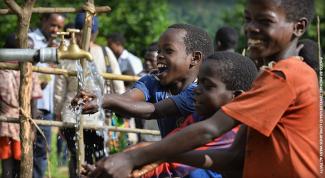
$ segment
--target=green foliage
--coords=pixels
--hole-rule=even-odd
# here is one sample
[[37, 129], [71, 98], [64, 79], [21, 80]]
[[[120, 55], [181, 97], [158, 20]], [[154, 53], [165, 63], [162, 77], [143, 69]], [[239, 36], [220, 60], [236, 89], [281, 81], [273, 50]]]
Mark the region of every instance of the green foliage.
[[244, 49], [246, 44], [245, 40], [243, 27], [244, 21], [243, 14], [245, 6], [244, 7], [245, 0], [237, 0], [236, 4], [231, 7], [232, 8], [226, 9], [224, 10], [221, 16], [222, 21], [224, 22], [223, 24], [227, 25], [236, 29], [239, 33], [239, 43], [237, 47], [237, 51], [240, 52]]
[[[320, 20], [320, 37], [323, 37], [324, 37], [325, 33], [325, 1], [321, 0], [315, 0], [316, 13], [316, 17], [318, 16], [319, 16]], [[317, 41], [317, 18], [316, 18], [315, 18], [311, 25], [310, 26], [308, 31], [307, 32], [306, 37], [309, 38], [313, 39], [313, 40]], [[325, 45], [325, 41], [321, 38], [321, 44], [322, 50], [324, 53]]]
[[[166, 29], [169, 24], [167, 16], [168, 9], [167, 2], [163, 0], [157, 0], [153, 1], [149, 0], [136, 1], [132, 0], [115, 0], [109, 1], [103, 0], [95, 1], [96, 6], [101, 6], [108, 5], [112, 8], [112, 12], [107, 14], [98, 14], [100, 22], [99, 26], [100, 32], [97, 41], [99, 44], [106, 45], [106, 37], [109, 33], [118, 32], [123, 33], [127, 41], [126, 48], [139, 56], [143, 56], [145, 48], [151, 43], [159, 38], [160, 34]], [[1, 25], [0, 34], [3, 36], [16, 31], [17, 27], [17, 18], [13, 15], [9, 15], [5, 16], [1, 16], [0, 21]], [[35, 5], [37, 7], [80, 7], [84, 1], [75, 1], [53, 0], [46, 1], [37, 1]], [[38, 14], [33, 14], [31, 21], [30, 27], [35, 28], [39, 27], [40, 15]], [[68, 21], [73, 22], [74, 16], [73, 14], [68, 14]], [[0, 1], [0, 8], [6, 8], [5, 4]], [[2, 47], [4, 42], [0, 40], [0, 44]], [[21, 5], [21, 1], [16, 1]]]
[[15, 28], [16, 30], [18, 25], [16, 22], [17, 22], [17, 16], [13, 15], [8, 15], [6, 16], [1, 16], [0, 19], [1, 28], [0, 29], [0, 33], [2, 37], [0, 41], [0, 47], [3, 47], [4, 43], [4, 40], [7, 34], [15, 32]]
[[[127, 133], [123, 132], [112, 132], [110, 133], [109, 150], [110, 154], [112, 154], [120, 152], [124, 150], [128, 145], [128, 140]], [[115, 127], [123, 128], [125, 125], [124, 119], [118, 115], [117, 116], [114, 112], [112, 115], [112, 126], [117, 126]]]
[[214, 37], [216, 30], [224, 24], [223, 19], [219, 17], [221, 17], [224, 9], [227, 9], [234, 4], [236, 0], [220, 0], [216, 1], [210, 0], [199, 1], [191, 0], [169, 0], [170, 7], [170, 11], [168, 15], [172, 22], [173, 23], [187, 23], [195, 25], [200, 27], [204, 29], [208, 32], [211, 37]]
[[[143, 51], [148, 45], [154, 41], [158, 40], [161, 33], [166, 29], [168, 25], [167, 12], [167, 3], [163, 0], [157, 0], [153, 1], [147, 0], [140, 1], [122, 0], [117, 1], [112, 1], [110, 4], [112, 11], [109, 15], [99, 15], [100, 23], [100, 36], [104, 37], [113, 32], [118, 32], [123, 33], [127, 40], [126, 48], [135, 53], [139, 56], [143, 56]], [[100, 43], [105, 43], [107, 39], [99, 38], [98, 41]]]
[[[59, 167], [59, 161], [57, 155], [57, 146], [56, 148], [57, 142], [57, 131], [53, 131], [53, 129], [52, 128], [51, 143], [50, 161], [50, 166], [51, 174], [52, 178], [68, 178], [68, 169], [65, 165], [65, 167]], [[47, 169], [46, 175], [48, 178], [48, 171]]]

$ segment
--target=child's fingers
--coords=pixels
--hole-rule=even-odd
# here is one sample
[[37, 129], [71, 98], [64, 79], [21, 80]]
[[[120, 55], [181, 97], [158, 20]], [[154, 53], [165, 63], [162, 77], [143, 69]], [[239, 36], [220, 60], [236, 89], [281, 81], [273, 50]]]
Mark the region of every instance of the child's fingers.
[[83, 90], [82, 89], [79, 93], [80, 96], [84, 98], [96, 98], [96, 95], [88, 91]]
[[81, 100], [85, 103], [86, 102], [88, 102], [93, 100], [98, 97], [96, 95], [86, 91], [82, 90], [72, 99], [71, 104], [72, 106], [76, 106], [76, 105], [80, 104], [80, 100]]
[[97, 112], [98, 112], [98, 108], [99, 108], [97, 104], [90, 104], [92, 103], [83, 105], [82, 110], [82, 114], [93, 114]]
[[153, 170], [157, 167], [163, 162], [161, 161], [157, 161], [159, 162], [153, 162], [155, 163], [148, 164], [139, 169], [134, 170], [132, 173], [132, 177], [137, 178], [142, 176]]
[[97, 168], [93, 165], [87, 164], [83, 164], [82, 167], [81, 174], [86, 176], [91, 172], [92, 172]]

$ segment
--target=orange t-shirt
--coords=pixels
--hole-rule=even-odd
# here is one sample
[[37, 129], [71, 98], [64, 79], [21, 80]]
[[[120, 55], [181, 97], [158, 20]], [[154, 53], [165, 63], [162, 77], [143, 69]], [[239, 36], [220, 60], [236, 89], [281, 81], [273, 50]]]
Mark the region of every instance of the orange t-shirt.
[[[297, 57], [292, 57], [280, 61], [271, 69], [265, 69], [254, 82], [252, 89], [236, 98], [234, 101], [222, 107], [222, 110], [231, 117], [249, 126], [244, 168], [244, 177], [249, 178], [265, 178], [269, 177], [284, 178], [291, 178], [295, 177], [306, 178], [310, 178], [319, 177], [319, 145], [320, 97], [317, 77], [315, 72]], [[273, 71], [280, 71], [285, 75], [285, 79], [277, 75]]]

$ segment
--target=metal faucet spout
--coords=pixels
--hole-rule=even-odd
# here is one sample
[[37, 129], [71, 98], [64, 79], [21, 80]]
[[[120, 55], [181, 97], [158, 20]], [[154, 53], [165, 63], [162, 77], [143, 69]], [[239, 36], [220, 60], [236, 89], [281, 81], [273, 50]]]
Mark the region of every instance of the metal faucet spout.
[[58, 49], [57, 52], [58, 59], [65, 60], [76, 60], [80, 59], [85, 58], [90, 62], [93, 60], [92, 57], [92, 55], [88, 52], [79, 48], [76, 44], [70, 44], [70, 45], [67, 50], [62, 50]]

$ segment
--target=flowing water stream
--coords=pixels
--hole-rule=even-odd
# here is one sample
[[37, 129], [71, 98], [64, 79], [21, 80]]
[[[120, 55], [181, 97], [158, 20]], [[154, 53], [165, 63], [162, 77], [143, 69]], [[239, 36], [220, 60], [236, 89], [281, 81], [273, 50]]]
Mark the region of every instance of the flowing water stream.
[[[97, 68], [94, 62], [87, 62], [87, 66], [86, 69], [83, 69], [79, 61], [76, 61], [77, 76], [78, 82], [78, 91], [86, 91], [96, 95], [95, 101], [99, 107], [98, 112], [90, 115], [86, 114], [86, 115], [81, 114], [82, 110], [81, 104], [84, 104], [82, 99], [78, 100], [78, 105], [75, 107], [71, 107], [71, 109], [75, 115], [76, 121], [75, 127], [78, 131], [80, 127], [80, 118], [83, 117], [84, 123], [89, 123], [104, 124], [105, 116], [104, 111], [101, 106], [102, 106], [104, 91], [104, 81], [97, 69]], [[106, 149], [106, 147], [103, 151], [97, 152], [95, 154], [96, 157], [108, 156]], [[74, 137], [76, 148], [78, 150], [78, 143], [80, 139], [80, 135], [77, 131], [75, 139]], [[96, 134], [105, 138], [105, 134], [104, 130], [96, 130]], [[80, 158], [76, 158], [80, 160], [81, 162]], [[94, 147], [97, 145], [93, 145]], [[84, 151], [87, 152], [87, 150]]]

